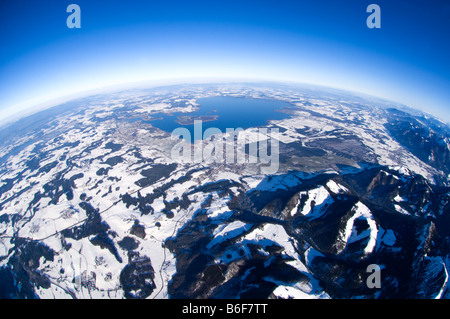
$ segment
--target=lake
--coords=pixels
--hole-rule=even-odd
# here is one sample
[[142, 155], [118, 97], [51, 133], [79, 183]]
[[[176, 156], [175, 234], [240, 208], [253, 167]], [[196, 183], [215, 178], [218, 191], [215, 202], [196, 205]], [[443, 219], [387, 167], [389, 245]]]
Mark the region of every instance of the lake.
[[[194, 129], [193, 120], [202, 120], [202, 127], [203, 131], [209, 128], [216, 128], [225, 133], [227, 128], [234, 129], [240, 128], [245, 129], [252, 127], [266, 126], [270, 120], [280, 120], [289, 118], [289, 115], [278, 111], [288, 108], [292, 108], [292, 105], [284, 101], [268, 99], [247, 98], [224, 96], [217, 97], [210, 97], [198, 99], [199, 110], [191, 113], [175, 113], [172, 115], [160, 114], [154, 115], [163, 119], [159, 120], [153, 120], [150, 122], [153, 126], [170, 133], [176, 128], [185, 127], [191, 132], [191, 136], [194, 136]], [[199, 139], [197, 135], [196, 139]]]

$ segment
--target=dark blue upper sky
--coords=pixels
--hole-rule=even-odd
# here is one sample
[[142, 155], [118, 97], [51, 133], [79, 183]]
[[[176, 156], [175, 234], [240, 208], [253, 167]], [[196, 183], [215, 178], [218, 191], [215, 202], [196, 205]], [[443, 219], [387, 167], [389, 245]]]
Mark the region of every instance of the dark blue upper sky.
[[[4, 117], [25, 107], [58, 97], [90, 89], [129, 82], [175, 78], [206, 77], [254, 78], [293, 81], [324, 85], [371, 94], [416, 107], [450, 121], [450, 61], [450, 1], [436, 0], [334, 0], [256, 1], [236, 0], [218, 1], [70, 0], [1, 0], [0, 8], [0, 115]], [[66, 7], [74, 2], [81, 7], [81, 29], [68, 29]], [[366, 7], [374, 2], [381, 7], [381, 29], [368, 29]]]

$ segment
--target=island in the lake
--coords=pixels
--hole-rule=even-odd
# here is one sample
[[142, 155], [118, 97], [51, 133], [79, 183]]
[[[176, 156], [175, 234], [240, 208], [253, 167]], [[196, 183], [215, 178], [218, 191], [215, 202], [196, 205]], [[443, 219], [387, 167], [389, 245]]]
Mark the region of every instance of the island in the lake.
[[218, 115], [210, 115], [196, 116], [192, 116], [187, 115], [183, 116], [178, 116], [176, 121], [175, 122], [181, 125], [193, 125], [194, 123], [194, 121], [200, 121], [204, 122], [215, 121], [218, 119]]

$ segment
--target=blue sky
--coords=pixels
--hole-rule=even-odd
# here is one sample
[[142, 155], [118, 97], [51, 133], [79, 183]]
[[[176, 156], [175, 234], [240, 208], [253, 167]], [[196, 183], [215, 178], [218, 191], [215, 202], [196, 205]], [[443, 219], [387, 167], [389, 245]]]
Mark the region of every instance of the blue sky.
[[[409, 105], [450, 121], [450, 1], [436, 0], [337, 0], [253, 1], [239, 0], [215, 1], [73, 0], [1, 0], [0, 8], [0, 116], [5, 117], [35, 104], [74, 93], [129, 82], [177, 78], [249, 78], [310, 83], [366, 93]], [[67, 7], [72, 2], [81, 7], [81, 29], [70, 29], [66, 27]], [[373, 2], [381, 7], [381, 29], [368, 29], [366, 8]]]

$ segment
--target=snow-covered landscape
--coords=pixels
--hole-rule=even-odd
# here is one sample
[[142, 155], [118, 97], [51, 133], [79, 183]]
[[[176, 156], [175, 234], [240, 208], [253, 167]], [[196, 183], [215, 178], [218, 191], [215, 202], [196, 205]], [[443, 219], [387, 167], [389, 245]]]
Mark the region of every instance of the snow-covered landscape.
[[[447, 297], [450, 234], [444, 227], [450, 213], [448, 190], [449, 160], [439, 160], [438, 156], [450, 152], [447, 131], [433, 121], [422, 145], [431, 145], [426, 138], [439, 138], [438, 148], [412, 149], [413, 140], [396, 138], [395, 123], [420, 121], [407, 113], [356, 96], [265, 84], [186, 85], [127, 91], [81, 99], [34, 115], [1, 130], [0, 165], [0, 267], [6, 294], [19, 297], [61, 298], [308, 298]], [[216, 161], [180, 162], [171, 157], [172, 148], [180, 141], [153, 125], [161, 115], [189, 114], [199, 108], [198, 99], [217, 96], [284, 101], [290, 108], [280, 110], [287, 118], [268, 122], [266, 128], [278, 128], [279, 163], [278, 172], [266, 174], [262, 162], [227, 163]], [[383, 270], [382, 289], [369, 289], [365, 284], [367, 264], [379, 264]], [[246, 146], [236, 151], [245, 157], [247, 147], [267, 138], [250, 127], [243, 131], [248, 135]], [[206, 148], [226, 140], [227, 135], [196, 141], [196, 147]]]

